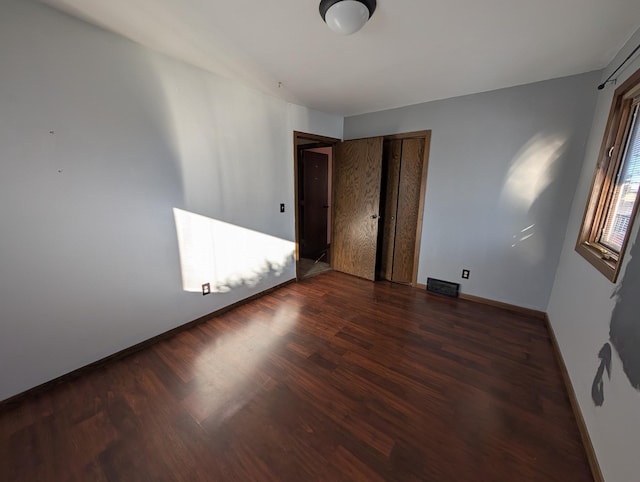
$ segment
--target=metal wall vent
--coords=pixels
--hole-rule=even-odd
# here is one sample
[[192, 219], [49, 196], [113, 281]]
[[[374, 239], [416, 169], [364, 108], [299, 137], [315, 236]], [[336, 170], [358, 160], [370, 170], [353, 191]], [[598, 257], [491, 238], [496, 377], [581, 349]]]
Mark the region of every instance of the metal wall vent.
[[460, 284], [435, 279], [431, 278], [427, 278], [427, 291], [448, 296], [453, 297], [459, 297]]

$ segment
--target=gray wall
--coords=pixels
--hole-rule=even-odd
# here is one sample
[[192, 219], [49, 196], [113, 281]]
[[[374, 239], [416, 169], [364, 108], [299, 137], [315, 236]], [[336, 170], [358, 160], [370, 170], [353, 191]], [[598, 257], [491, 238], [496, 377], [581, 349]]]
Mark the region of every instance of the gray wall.
[[[336, 137], [342, 136], [343, 118], [288, 104], [240, 85], [154, 53], [124, 39], [30, 1], [2, 0], [0, 20], [0, 225], [0, 396], [1, 400], [294, 277], [293, 254], [293, 129]], [[230, 278], [214, 272], [189, 272], [187, 267], [216, 266], [215, 260], [252, 259]], [[221, 290], [206, 297], [188, 287], [222, 279]], [[187, 242], [179, 247], [175, 208], [190, 214], [180, 221]], [[281, 201], [290, 207], [285, 214], [278, 213]], [[196, 250], [208, 241], [216, 249]], [[263, 243], [272, 247], [275, 254], [264, 253]], [[218, 235], [231, 232], [236, 242]]]
[[[605, 401], [603, 407], [596, 407], [591, 398], [591, 384], [599, 364], [598, 351], [609, 338], [609, 329], [616, 300], [613, 294], [624, 279], [631, 256], [637, 249], [627, 252], [617, 285], [613, 284], [575, 252], [575, 245], [587, 201], [614, 92], [616, 86], [610, 85], [604, 90], [599, 92], [595, 114], [581, 173], [566, 231], [566, 236], [548, 309], [548, 313], [553, 327], [604, 476], [608, 482], [637, 482], [640, 478], [640, 462], [637, 457], [640, 444], [640, 393], [633, 388], [622, 368], [622, 362], [614, 350], [611, 378], [605, 377], [604, 383]], [[602, 74], [602, 81], [623, 61], [640, 42], [640, 29], [634, 35]], [[640, 57], [636, 56], [617, 76], [619, 84], [640, 68]], [[637, 219], [630, 240], [630, 246], [638, 242], [638, 224]], [[636, 314], [640, 305], [636, 300]]]
[[[420, 284], [430, 277], [460, 282], [465, 293], [535, 309], [546, 310], [566, 227], [566, 223], [580, 168], [593, 112], [600, 72], [557, 79], [489, 92], [345, 118], [345, 139], [349, 139], [430, 129], [432, 134], [418, 277]], [[461, 280], [462, 268], [471, 269], [470, 280]]]

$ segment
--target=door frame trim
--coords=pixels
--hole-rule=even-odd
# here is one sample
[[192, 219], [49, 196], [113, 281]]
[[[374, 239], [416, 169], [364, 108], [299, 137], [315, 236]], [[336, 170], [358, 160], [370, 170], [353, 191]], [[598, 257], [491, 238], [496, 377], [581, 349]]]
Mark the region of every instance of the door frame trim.
[[[333, 149], [335, 145], [342, 141], [341, 139], [297, 131], [293, 131], [293, 150], [294, 178], [294, 202], [295, 232], [295, 253], [296, 275], [296, 280], [299, 281], [300, 279], [298, 270], [300, 257], [299, 234], [299, 207], [298, 205], [299, 197], [298, 161], [298, 151], [300, 146], [299, 141], [304, 140], [314, 141], [332, 148], [331, 165], [332, 171], [332, 186], [334, 181], [333, 177], [334, 169], [335, 155], [333, 155]], [[332, 193], [328, 203], [333, 207], [333, 196]], [[332, 227], [327, 228], [332, 230]]]

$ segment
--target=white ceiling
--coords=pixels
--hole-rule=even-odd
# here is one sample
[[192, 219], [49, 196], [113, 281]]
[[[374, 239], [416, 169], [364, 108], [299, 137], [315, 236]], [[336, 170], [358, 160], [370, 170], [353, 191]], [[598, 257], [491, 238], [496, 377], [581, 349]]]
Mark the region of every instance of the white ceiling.
[[41, 0], [49, 5], [120, 34], [144, 45], [213, 72], [241, 81], [270, 94], [323, 111], [351, 115], [484, 91], [595, 70], [605, 66], [640, 25], [640, 0], [378, 0], [378, 8], [369, 23], [358, 33], [345, 38], [329, 30], [319, 17], [317, 0]]

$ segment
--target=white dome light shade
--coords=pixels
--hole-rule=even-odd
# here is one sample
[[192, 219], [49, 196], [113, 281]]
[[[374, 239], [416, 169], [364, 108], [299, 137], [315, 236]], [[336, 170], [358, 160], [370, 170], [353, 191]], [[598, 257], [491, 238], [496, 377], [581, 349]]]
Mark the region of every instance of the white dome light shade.
[[[321, 14], [329, 27], [334, 31], [344, 35], [349, 35], [354, 33], [361, 29], [369, 19], [375, 8], [375, 2], [364, 2], [361, 0], [341, 0], [330, 2], [325, 1], [321, 2]], [[327, 9], [325, 5], [332, 3]], [[324, 7], [326, 9], [323, 14]]]
[[342, 34], [347, 35], [355, 33], [365, 25], [369, 18], [369, 12], [366, 6], [360, 2], [355, 0], [343, 0], [330, 7], [326, 13], [325, 20], [330, 29]]

